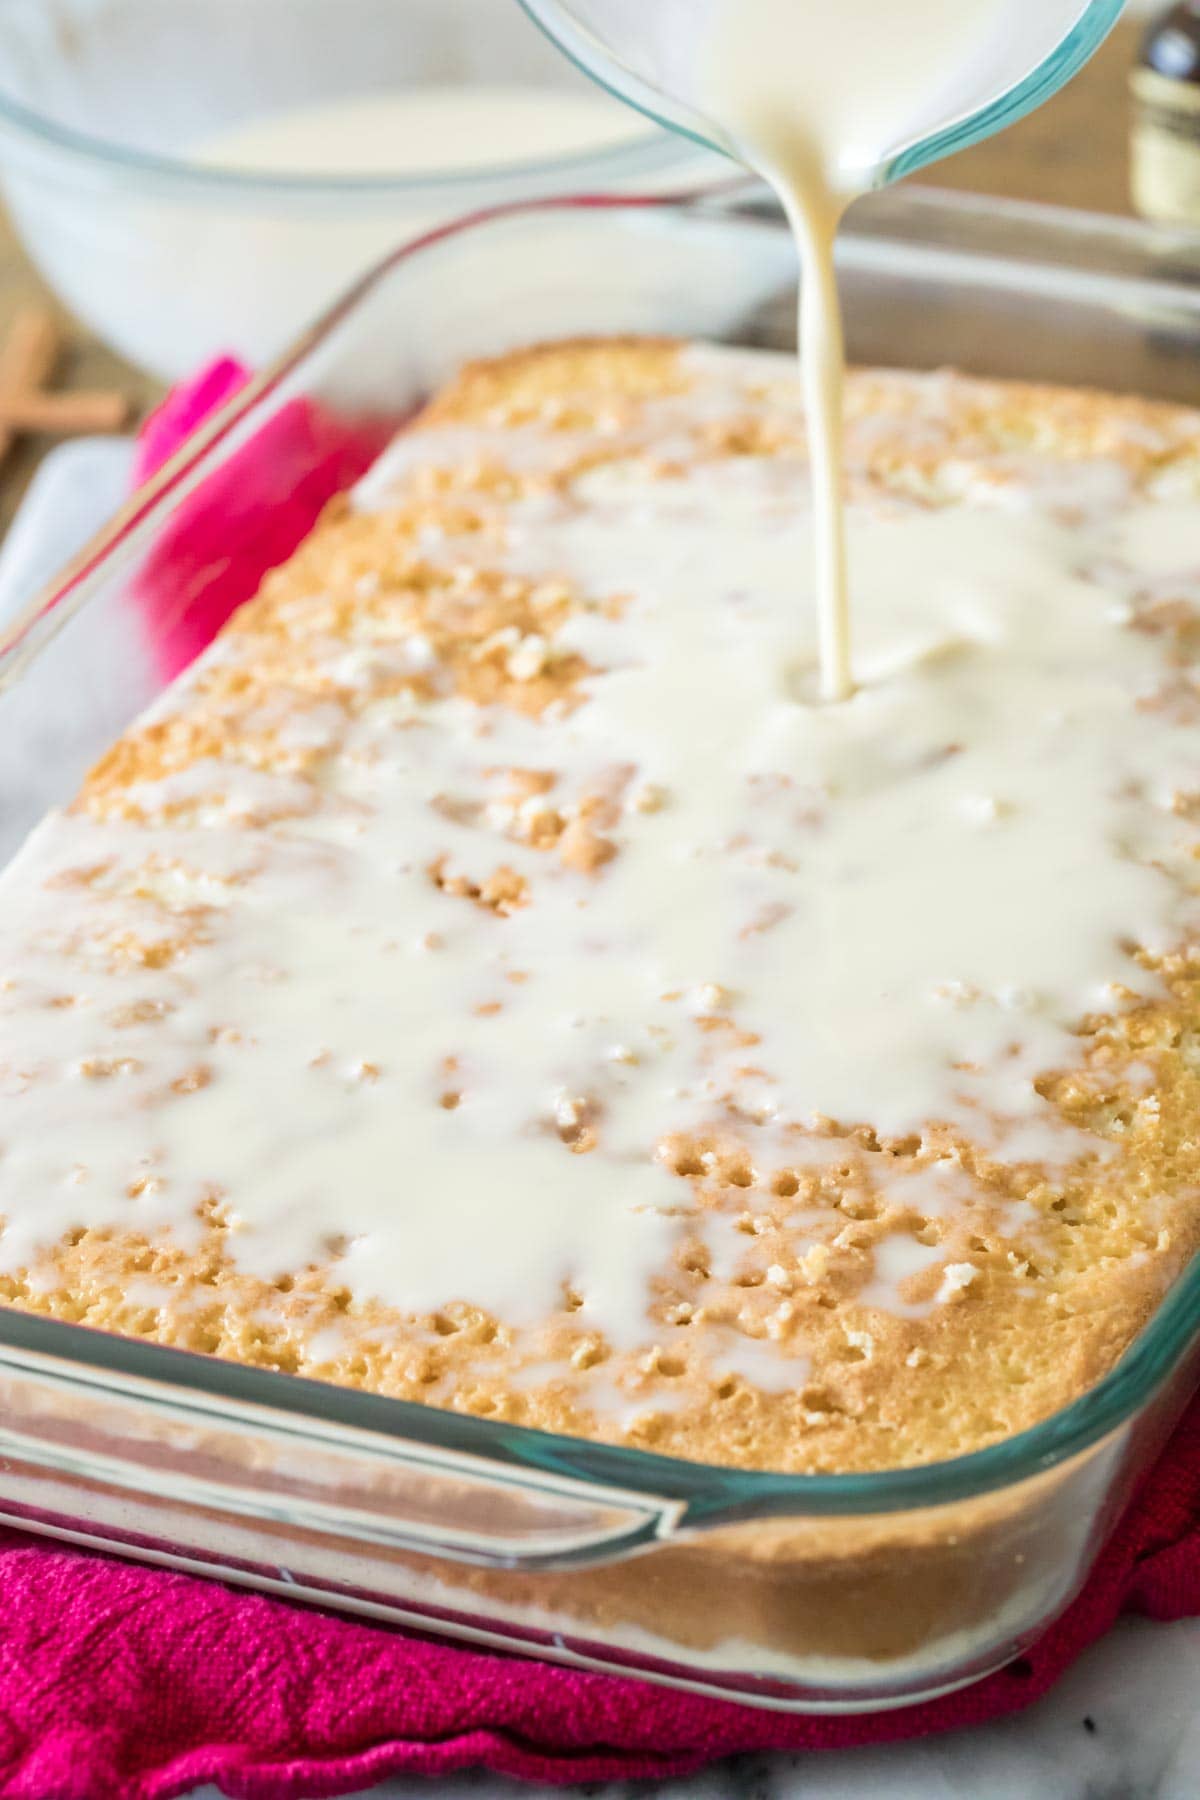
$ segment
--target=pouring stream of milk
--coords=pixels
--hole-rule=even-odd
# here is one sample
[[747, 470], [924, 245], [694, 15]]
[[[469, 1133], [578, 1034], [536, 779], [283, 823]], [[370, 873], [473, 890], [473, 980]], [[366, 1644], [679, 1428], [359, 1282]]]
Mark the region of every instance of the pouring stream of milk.
[[799, 337], [810, 450], [822, 699], [845, 700], [853, 691], [847, 557], [842, 488], [843, 335], [833, 259], [836, 231], [847, 206], [872, 183], [887, 154], [912, 139], [914, 118], [930, 114], [930, 101], [940, 101], [947, 120], [970, 108], [955, 105], [954, 94], [974, 91], [980, 69], [1003, 41], [1005, 0], [908, 0], [900, 20], [889, 0], [715, 0], [698, 72], [703, 107], [744, 160], [773, 185], [784, 207], [796, 241], [802, 273]]

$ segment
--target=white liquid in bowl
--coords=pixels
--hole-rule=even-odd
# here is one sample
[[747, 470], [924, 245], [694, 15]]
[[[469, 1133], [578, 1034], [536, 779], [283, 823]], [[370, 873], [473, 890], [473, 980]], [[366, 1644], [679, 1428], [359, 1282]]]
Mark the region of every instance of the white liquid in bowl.
[[[82, 318], [130, 360], [169, 381], [184, 377], [212, 355], [230, 353], [255, 366], [273, 359], [370, 267], [422, 233], [489, 206], [584, 191], [646, 192], [680, 187], [728, 169], [722, 158], [681, 150], [679, 155], [638, 116], [604, 95], [515, 85], [420, 88], [277, 112], [182, 147], [195, 175], [106, 178], [102, 188], [66, 180], [56, 152], [38, 152], [4, 170], [4, 193], [22, 236], [47, 279]], [[347, 185], [304, 188], [303, 177], [323, 175]], [[387, 177], [412, 179], [412, 190], [387, 185]], [[281, 174], [296, 177], [294, 185], [270, 186]], [[603, 158], [629, 147], [614, 166]]]
[[462, 172], [520, 161], [543, 161], [611, 148], [645, 135], [649, 128], [640, 115], [600, 94], [560, 92], [530, 86], [447, 86], [369, 95], [276, 113], [222, 131], [192, 147], [192, 157], [206, 166], [260, 173], [324, 176], [420, 176], [449, 171]]

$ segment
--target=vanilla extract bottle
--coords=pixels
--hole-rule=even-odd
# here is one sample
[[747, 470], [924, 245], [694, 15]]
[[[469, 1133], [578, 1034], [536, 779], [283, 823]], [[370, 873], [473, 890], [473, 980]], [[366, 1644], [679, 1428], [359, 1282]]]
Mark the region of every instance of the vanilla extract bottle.
[[1168, 224], [1200, 227], [1200, 0], [1180, 0], [1152, 22], [1144, 35], [1132, 78], [1131, 194], [1136, 210], [1148, 219]]

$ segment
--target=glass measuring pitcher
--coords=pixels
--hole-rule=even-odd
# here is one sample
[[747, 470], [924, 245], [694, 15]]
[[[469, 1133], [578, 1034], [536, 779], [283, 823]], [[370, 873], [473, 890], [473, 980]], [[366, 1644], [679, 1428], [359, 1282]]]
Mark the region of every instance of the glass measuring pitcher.
[[[1065, 83], [1096, 50], [1121, 11], [1124, 0], [1010, 0], [997, 7], [992, 37], [949, 90], [937, 85], [898, 130], [897, 142], [872, 147], [868, 165], [856, 168], [854, 185], [861, 191], [880, 186], [983, 139], [1033, 110]], [[704, 108], [699, 48], [722, 0], [520, 0], [531, 17], [589, 76], [647, 115], [709, 147], [737, 157], [737, 147]], [[887, 57], [887, 33], [904, 33], [904, 0], [884, 12], [875, 43], [855, 48]], [[830, 0], [794, 0], [797, 7], [828, 4]]]

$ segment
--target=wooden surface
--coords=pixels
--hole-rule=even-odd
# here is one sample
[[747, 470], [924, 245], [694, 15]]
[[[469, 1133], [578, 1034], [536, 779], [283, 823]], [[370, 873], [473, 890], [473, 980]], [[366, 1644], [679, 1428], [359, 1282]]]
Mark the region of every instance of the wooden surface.
[[[1135, 25], [1120, 25], [1078, 78], [1041, 110], [1006, 133], [933, 169], [923, 177], [944, 186], [1113, 212], [1127, 211], [1128, 72], [1140, 31]], [[68, 345], [56, 380], [63, 388], [117, 385], [130, 398], [134, 422], [152, 405], [160, 392], [156, 383], [100, 344], [78, 324], [68, 321]], [[0, 212], [0, 334], [23, 304], [48, 299], [47, 290], [23, 253], [6, 220]], [[0, 468], [0, 534], [6, 529], [35, 467], [52, 441], [24, 439]]]
[[927, 172], [924, 179], [945, 186], [1112, 213], [1128, 212], [1129, 74], [1143, 26], [1119, 24], [1080, 75], [1046, 105], [1009, 130]]

